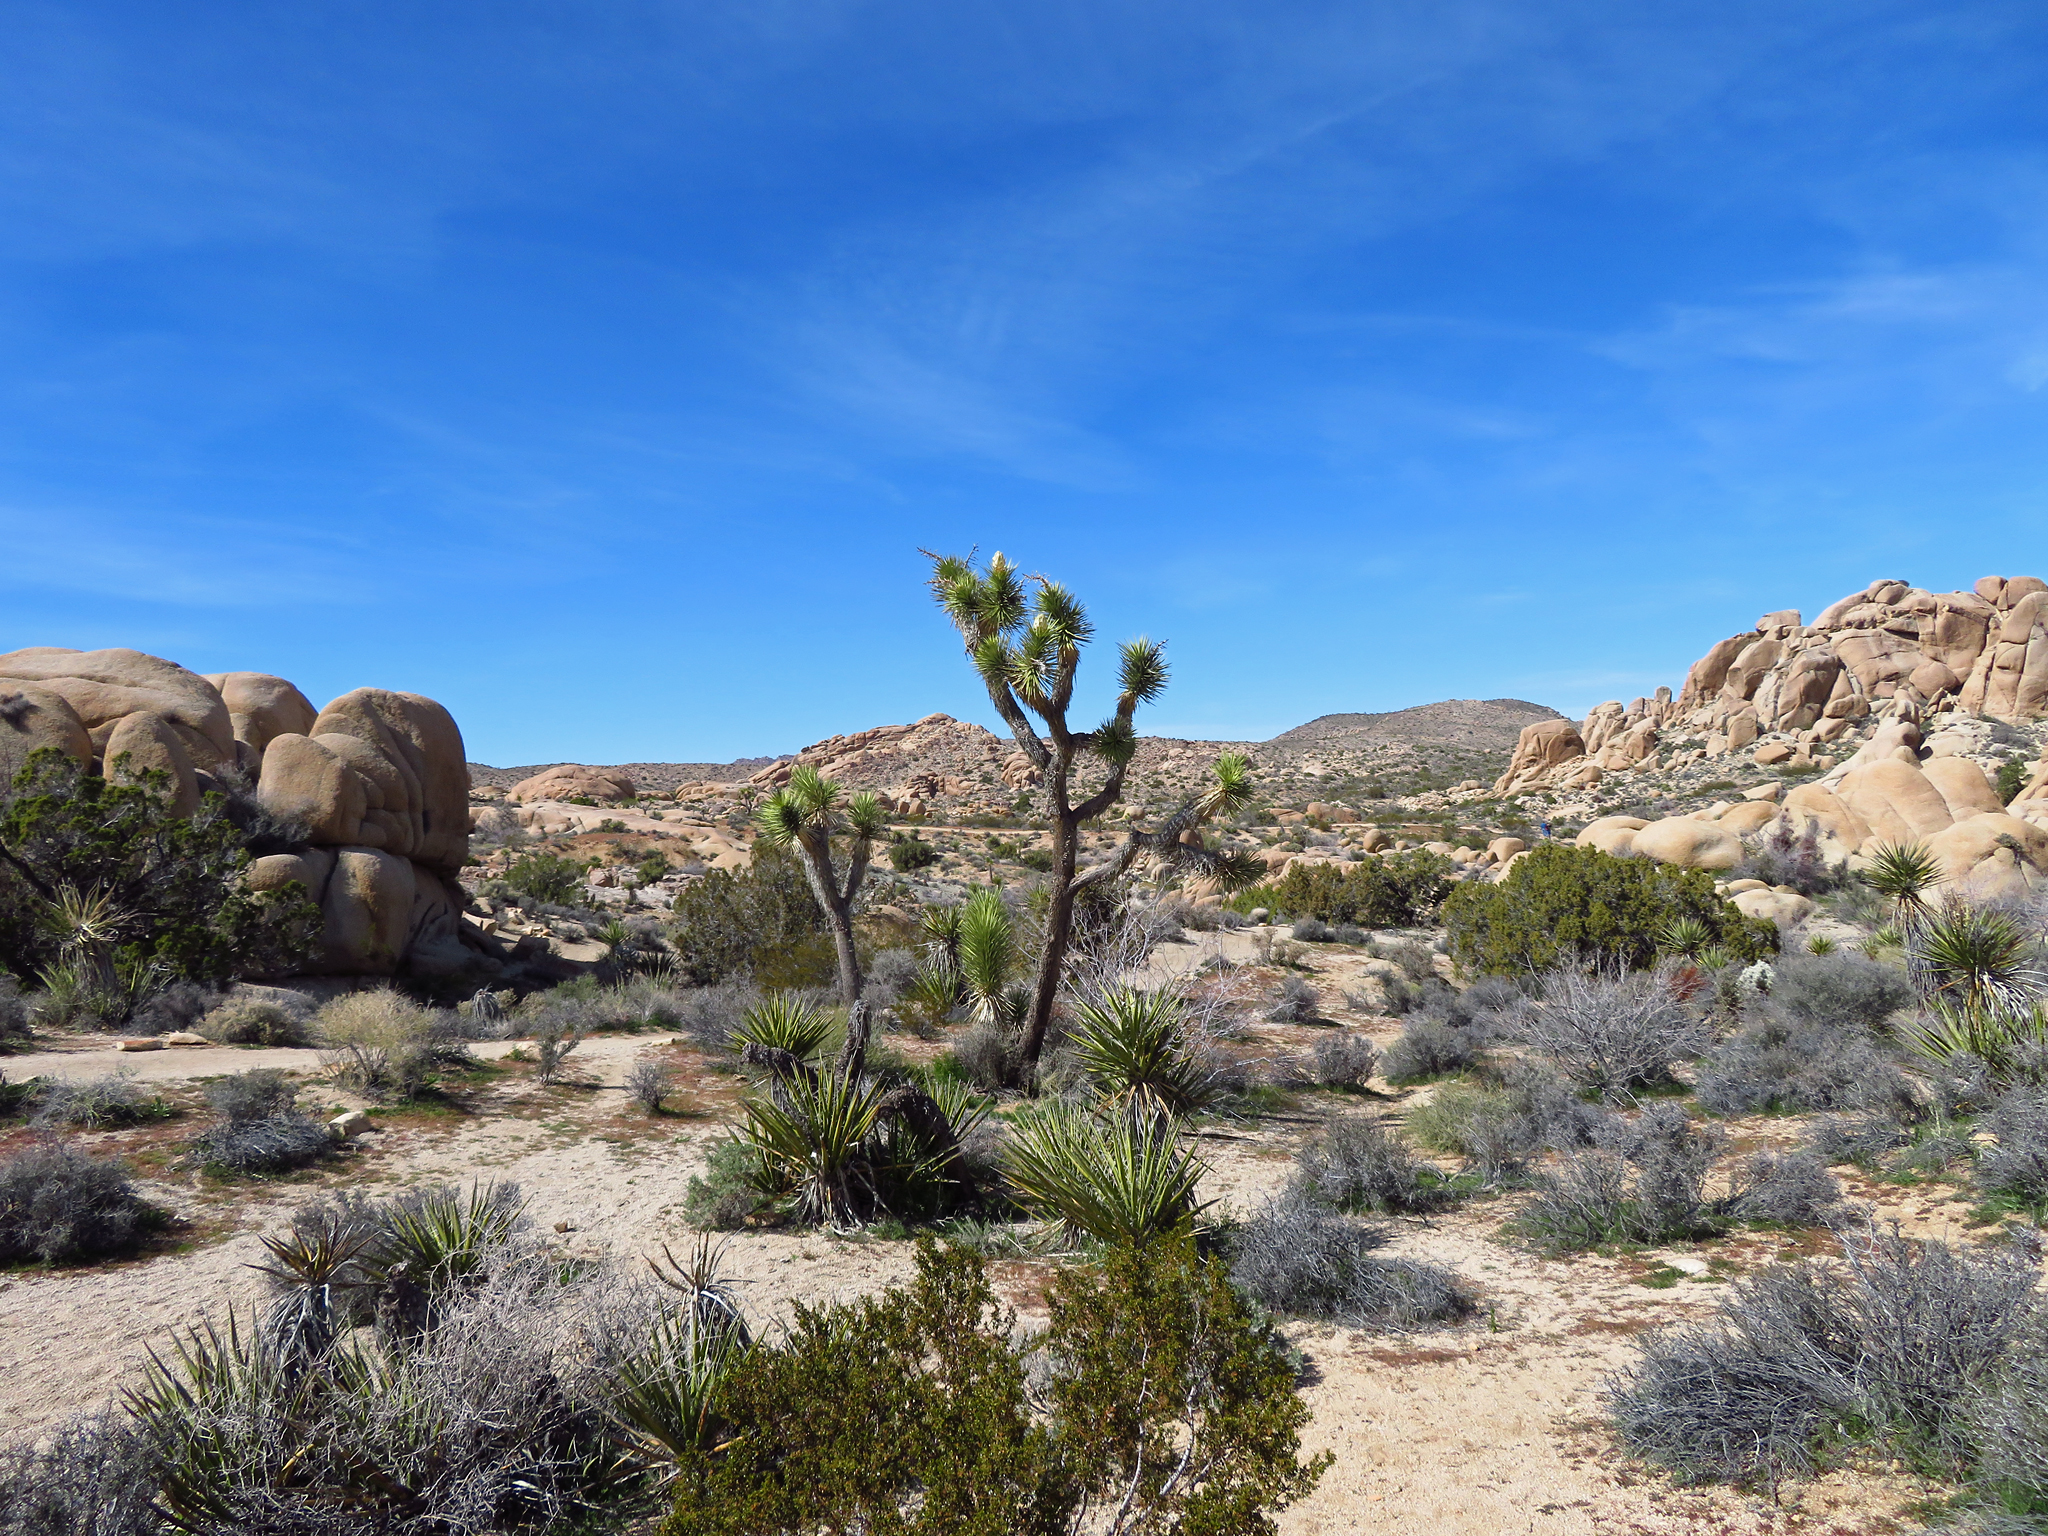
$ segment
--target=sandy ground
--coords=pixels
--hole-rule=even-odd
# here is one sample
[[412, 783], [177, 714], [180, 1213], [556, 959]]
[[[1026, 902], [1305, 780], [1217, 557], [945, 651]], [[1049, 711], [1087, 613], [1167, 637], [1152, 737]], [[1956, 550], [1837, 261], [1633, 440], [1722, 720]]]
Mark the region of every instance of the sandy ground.
[[[1652, 1290], [1639, 1281], [1663, 1257], [1700, 1271], [1709, 1255], [1745, 1269], [1771, 1261], [1786, 1239], [1747, 1239], [1639, 1259], [1541, 1260], [1498, 1237], [1510, 1203], [1489, 1200], [1432, 1223], [1399, 1224], [1391, 1250], [1447, 1265], [1477, 1285], [1486, 1299], [1479, 1319], [1460, 1328], [1395, 1338], [1309, 1323], [1289, 1327], [1309, 1362], [1307, 1449], [1333, 1451], [1338, 1459], [1312, 1497], [1279, 1519], [1289, 1534], [1395, 1530], [1437, 1536], [1495, 1536], [1499, 1533], [1879, 1533], [1918, 1528], [1900, 1511], [1926, 1491], [1906, 1478], [1865, 1470], [1783, 1490], [1779, 1505], [1726, 1490], [1682, 1491], [1625, 1463], [1600, 1425], [1600, 1387], [1645, 1329], [1707, 1313], [1722, 1288], [1717, 1278]], [[422, 1181], [512, 1178], [529, 1194], [533, 1219], [575, 1252], [645, 1255], [695, 1240], [680, 1213], [684, 1188], [719, 1126], [731, 1079], [694, 1073], [679, 1115], [650, 1120], [617, 1087], [634, 1057], [653, 1049], [694, 1064], [693, 1051], [644, 1035], [587, 1041], [574, 1059], [589, 1086], [541, 1088], [520, 1068], [478, 1091], [469, 1116], [395, 1117], [329, 1173], [219, 1190], [189, 1172], [157, 1166], [149, 1193], [194, 1223], [184, 1251], [96, 1269], [0, 1275], [0, 1421], [10, 1431], [47, 1426], [114, 1393], [173, 1329], [261, 1295], [259, 1238], [322, 1186], [386, 1191]], [[732, 1240], [726, 1257], [756, 1317], [773, 1317], [793, 1299], [820, 1301], [865, 1294], [911, 1273], [910, 1243], [753, 1232]], [[310, 1051], [190, 1050], [125, 1055], [71, 1048], [5, 1061], [10, 1078], [42, 1071], [85, 1076], [117, 1063], [175, 1094], [193, 1079], [261, 1064], [313, 1071]], [[1213, 1169], [1208, 1192], [1241, 1211], [1284, 1183], [1307, 1114], [1202, 1139]], [[1940, 1185], [1905, 1191], [1866, 1189], [1913, 1231], [1961, 1236], [1961, 1208]], [[997, 1263], [998, 1282], [1028, 1319], [1044, 1273], [1033, 1263]], [[80, 1138], [131, 1152], [164, 1126]], [[1348, 1100], [1352, 1112], [1399, 1115], [1417, 1100]]]

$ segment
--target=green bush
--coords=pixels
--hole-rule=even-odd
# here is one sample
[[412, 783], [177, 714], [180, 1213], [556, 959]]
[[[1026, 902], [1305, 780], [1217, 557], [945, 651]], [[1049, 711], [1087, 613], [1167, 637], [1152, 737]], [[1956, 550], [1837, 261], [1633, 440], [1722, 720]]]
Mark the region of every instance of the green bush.
[[1233, 896], [1227, 905], [1241, 913], [1263, 907], [1277, 917], [1314, 919], [1326, 923], [1378, 928], [1417, 926], [1432, 921], [1454, 887], [1449, 877], [1452, 861], [1423, 850], [1412, 850], [1341, 865], [1295, 865], [1280, 881], [1251, 887]]
[[752, 867], [739, 873], [713, 870], [675, 896], [668, 935], [683, 979], [696, 986], [710, 985], [737, 976], [750, 976], [764, 987], [798, 987], [830, 984], [837, 978], [834, 953], [823, 915], [794, 856], [774, 848], [756, 846]]
[[1713, 943], [1733, 958], [1751, 962], [1777, 952], [1778, 932], [1769, 920], [1749, 918], [1715, 892], [1712, 873], [1660, 864], [1647, 859], [1617, 858], [1595, 849], [1550, 844], [1529, 852], [1499, 884], [1470, 880], [1456, 887], [1442, 908], [1452, 956], [1469, 972], [1512, 976], [1584, 964], [1644, 968], [1657, 960], [1659, 934], [1683, 919], [1705, 925]]
[[766, 1536], [820, 1530], [877, 1530], [908, 1536], [1026, 1536], [1092, 1529], [1090, 1514], [1121, 1506], [1128, 1530], [1230, 1536], [1271, 1531], [1270, 1514], [1309, 1493], [1332, 1458], [1298, 1459], [1300, 1429], [1309, 1419], [1285, 1345], [1232, 1289], [1221, 1268], [1184, 1242], [1113, 1252], [1102, 1270], [1063, 1273], [1051, 1287], [1046, 1380], [1026, 1385], [1030, 1346], [1014, 1337], [1014, 1317], [1000, 1309], [978, 1256], [921, 1242], [917, 1277], [908, 1287], [828, 1309], [798, 1306], [785, 1342], [757, 1345], [733, 1367], [718, 1395], [719, 1447], [681, 1455], [667, 1536]]
[[[319, 909], [303, 894], [255, 894], [242, 885], [253, 835], [236, 824], [227, 797], [210, 792], [190, 819], [174, 813], [164, 773], [151, 770], [140, 784], [119, 784], [87, 772], [59, 751], [43, 749], [16, 775], [0, 815], [0, 844], [9, 856], [0, 866], [0, 966], [21, 975], [90, 968], [159, 984], [180, 979], [222, 980], [239, 975], [286, 973], [311, 954], [321, 928]], [[107, 937], [92, 940], [99, 953], [82, 965], [77, 936], [51, 921], [65, 892], [88, 894]], [[128, 1003], [142, 1002], [150, 987], [130, 987]]]
[[893, 868], [899, 873], [907, 873], [928, 867], [937, 862], [940, 856], [936, 848], [914, 836], [892, 844], [888, 850], [888, 858]]
[[1996, 786], [2001, 803], [2010, 804], [2026, 785], [2030, 777], [2029, 766], [2024, 757], [2015, 754], [2001, 765], [1998, 772]]
[[506, 872], [505, 881], [513, 890], [534, 901], [557, 905], [570, 905], [581, 894], [588, 866], [581, 862], [548, 852], [537, 852], [521, 856]]

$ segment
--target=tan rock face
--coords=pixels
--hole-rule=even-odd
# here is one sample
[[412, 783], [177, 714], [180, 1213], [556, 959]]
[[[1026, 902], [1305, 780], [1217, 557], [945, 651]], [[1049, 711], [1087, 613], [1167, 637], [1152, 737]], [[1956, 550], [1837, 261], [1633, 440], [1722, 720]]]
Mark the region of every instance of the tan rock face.
[[317, 712], [309, 700], [290, 682], [267, 674], [248, 672], [210, 674], [205, 678], [220, 694], [229, 714], [233, 735], [245, 767], [253, 768], [263, 757], [268, 745], [282, 734], [310, 735]]
[[1714, 823], [1697, 821], [1687, 817], [1673, 817], [1650, 823], [1635, 833], [1630, 846], [1636, 855], [1653, 858], [1664, 863], [1711, 870], [1732, 868], [1742, 860], [1743, 846], [1737, 834]]
[[635, 787], [630, 777], [618, 769], [566, 764], [547, 769], [515, 784], [506, 796], [516, 803], [531, 803], [546, 800], [567, 800], [577, 796], [605, 802], [614, 802], [635, 797]]
[[164, 659], [122, 648], [87, 652], [39, 646], [0, 655], [0, 680], [36, 684], [67, 699], [100, 751], [116, 723], [137, 712], [159, 717], [177, 734], [195, 767], [205, 771], [234, 758], [234, 742], [228, 710], [220, 695], [206, 679]]
[[1493, 793], [1513, 793], [1542, 785], [1554, 769], [1585, 756], [1585, 742], [1577, 726], [1569, 720], [1541, 720], [1523, 728], [1508, 769], [1494, 786]]
[[181, 737], [168, 721], [149, 713], [139, 712], [119, 718], [108, 732], [103, 747], [105, 773], [114, 782], [142, 783], [149, 772], [162, 771], [168, 777], [172, 808], [180, 816], [190, 817], [199, 809], [200, 795], [195, 768]]
[[38, 685], [0, 686], [0, 783], [10, 783], [34, 752], [47, 747], [62, 751], [81, 764], [88, 764], [94, 757], [89, 733], [66, 698]]

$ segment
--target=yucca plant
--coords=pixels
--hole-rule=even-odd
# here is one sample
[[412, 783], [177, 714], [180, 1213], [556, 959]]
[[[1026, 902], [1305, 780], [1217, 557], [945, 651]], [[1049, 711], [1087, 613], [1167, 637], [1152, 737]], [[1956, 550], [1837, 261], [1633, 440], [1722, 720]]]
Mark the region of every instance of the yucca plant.
[[925, 960], [897, 1001], [898, 1010], [923, 1027], [935, 1029], [946, 1022], [962, 1004], [965, 994], [956, 962], [941, 956]]
[[83, 1017], [98, 1025], [118, 1024], [167, 982], [170, 973], [160, 963], [123, 952], [122, 944], [134, 927], [133, 915], [120, 909], [111, 893], [97, 886], [83, 888], [64, 882], [38, 910], [37, 921], [58, 942], [60, 959], [37, 974], [45, 993], [39, 1011], [59, 1023]]
[[1082, 1069], [1105, 1105], [1145, 1116], [1182, 1116], [1200, 1112], [1219, 1097], [1213, 1076], [1194, 1056], [1187, 1041], [1184, 1000], [1172, 993], [1117, 986], [1079, 1004], [1068, 1041]]
[[375, 1266], [380, 1279], [403, 1265], [406, 1278], [431, 1295], [480, 1279], [490, 1258], [512, 1236], [524, 1214], [527, 1202], [493, 1180], [474, 1183], [466, 1194], [454, 1188], [435, 1189], [415, 1203], [391, 1208]]
[[282, 1352], [285, 1362], [303, 1364], [326, 1354], [336, 1338], [336, 1292], [368, 1285], [360, 1263], [370, 1243], [368, 1234], [347, 1232], [339, 1220], [331, 1219], [260, 1239], [271, 1262], [252, 1266], [271, 1278], [280, 1289], [262, 1321], [263, 1337]]
[[1823, 956], [1835, 953], [1838, 947], [1837, 941], [1828, 935], [1816, 934], [1809, 937], [1806, 947], [1809, 954]]
[[223, 1327], [209, 1320], [173, 1339], [168, 1359], [149, 1348], [141, 1384], [123, 1391], [128, 1410], [146, 1433], [156, 1457], [157, 1496], [174, 1527], [188, 1531], [235, 1529], [241, 1513], [228, 1495], [230, 1489], [266, 1484], [274, 1475], [278, 1447], [299, 1443], [318, 1406], [317, 1385], [256, 1329], [246, 1328], [231, 1311]]
[[2048, 1068], [2048, 1008], [2038, 1001], [2021, 1010], [2003, 1012], [1937, 1003], [1916, 1018], [1897, 1027], [1902, 1043], [1930, 1060], [1944, 1063], [1963, 1055], [1982, 1061], [1993, 1082], [2001, 1086], [2038, 1079]]
[[1996, 908], [1977, 905], [1960, 896], [1951, 894], [1924, 915], [1910, 934], [1908, 946], [1909, 970], [1926, 1003], [1976, 1015], [1996, 1016], [2024, 1012], [2043, 994], [2044, 978], [2036, 964], [2033, 939], [2013, 916]]
[[1178, 1141], [1166, 1119], [1133, 1115], [1100, 1117], [1055, 1102], [1018, 1119], [1004, 1146], [1001, 1165], [1015, 1197], [1033, 1216], [1054, 1226], [1069, 1243], [1083, 1238], [1106, 1244], [1143, 1244], [1161, 1236], [1189, 1229], [1211, 1202], [1195, 1202], [1198, 1185], [1208, 1166]]
[[649, 1261], [658, 1280], [681, 1295], [682, 1303], [664, 1309], [642, 1348], [617, 1366], [612, 1408], [628, 1437], [648, 1459], [671, 1462], [695, 1452], [710, 1450], [719, 1437], [720, 1423], [716, 1413], [717, 1392], [734, 1366], [752, 1345], [752, 1334], [720, 1268], [726, 1246], [704, 1235], [688, 1262], [679, 1262], [663, 1247], [666, 1264]]
[[744, 1013], [740, 1024], [731, 1037], [742, 1046], [749, 1043], [787, 1051], [801, 1062], [814, 1058], [834, 1031], [830, 1015], [794, 991], [771, 992]]
[[1022, 957], [1016, 943], [1014, 918], [997, 890], [985, 889], [975, 892], [959, 910], [957, 954], [961, 988], [975, 1021], [1011, 1029], [1020, 1019], [1029, 997], [1011, 984]]
[[[833, 935], [842, 1000], [849, 1008], [861, 998], [862, 976], [852, 925], [852, 905], [869, 868], [874, 839], [887, 830], [887, 817], [875, 795], [863, 791], [843, 801], [841, 786], [820, 776], [814, 767], [802, 764], [793, 770], [789, 781], [763, 804], [755, 817], [761, 839], [770, 846], [794, 850]], [[832, 842], [835, 835], [851, 836], [844, 878], [836, 870]]]
[[1682, 916], [1663, 923], [1656, 935], [1656, 943], [1661, 954], [1695, 961], [1705, 950], [1715, 946], [1715, 931], [1701, 918], [1689, 916]]
[[750, 1097], [743, 1105], [745, 1121], [736, 1134], [754, 1158], [753, 1179], [758, 1190], [781, 1204], [800, 1220], [843, 1230], [869, 1219], [882, 1206], [882, 1180], [874, 1163], [882, 1090], [870, 1080], [845, 1080], [837, 1072], [782, 1079], [778, 1095]]
[[1886, 844], [1874, 849], [1858, 879], [1888, 902], [1891, 922], [1903, 934], [1910, 936], [1929, 912], [1927, 894], [1943, 879], [1939, 860], [1921, 843]]

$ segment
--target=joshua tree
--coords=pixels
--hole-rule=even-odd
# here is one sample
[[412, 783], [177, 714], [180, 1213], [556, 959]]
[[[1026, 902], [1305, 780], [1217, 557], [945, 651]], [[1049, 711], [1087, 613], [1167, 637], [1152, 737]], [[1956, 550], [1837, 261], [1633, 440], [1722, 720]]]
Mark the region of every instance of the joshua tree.
[[[794, 848], [834, 937], [841, 994], [850, 1008], [860, 1001], [862, 978], [852, 927], [852, 903], [867, 873], [874, 839], [885, 829], [885, 814], [875, 795], [862, 791], [841, 804], [842, 786], [821, 777], [814, 768], [806, 765], [793, 769], [788, 785], [774, 793], [762, 806], [756, 819], [761, 838], [775, 847]], [[843, 883], [835, 870], [832, 840], [839, 833], [850, 833], [852, 840]]]
[[[1210, 816], [1239, 810], [1250, 801], [1249, 764], [1239, 754], [1223, 754], [1214, 765], [1214, 784], [1206, 793], [1188, 798], [1151, 831], [1131, 828], [1106, 860], [1080, 870], [1081, 828], [1119, 803], [1138, 741], [1132, 722], [1137, 706], [1158, 697], [1169, 679], [1161, 644], [1142, 638], [1121, 645], [1118, 701], [1112, 716], [1092, 730], [1072, 730], [1067, 719], [1082, 650], [1094, 633], [1083, 606], [1066, 588], [1044, 577], [1026, 578], [998, 552], [979, 570], [972, 559], [925, 554], [934, 562], [930, 584], [937, 601], [959, 631], [997, 711], [1043, 779], [1053, 842], [1044, 945], [1020, 1047], [1026, 1073], [1034, 1070], [1049, 1026], [1071, 938], [1076, 901], [1086, 890], [1122, 878], [1142, 856], [1164, 867], [1190, 868], [1232, 885], [1245, 883], [1256, 874], [1245, 858], [1205, 850], [1195, 832]], [[1105, 769], [1100, 785], [1076, 801], [1075, 768], [1084, 754], [1099, 759]], [[1026, 709], [1042, 721], [1047, 735], [1041, 738]]]

